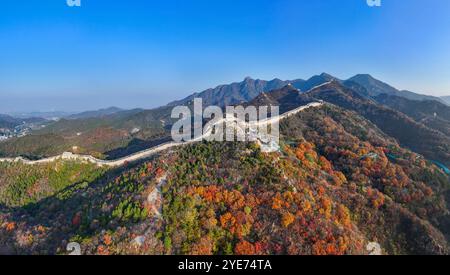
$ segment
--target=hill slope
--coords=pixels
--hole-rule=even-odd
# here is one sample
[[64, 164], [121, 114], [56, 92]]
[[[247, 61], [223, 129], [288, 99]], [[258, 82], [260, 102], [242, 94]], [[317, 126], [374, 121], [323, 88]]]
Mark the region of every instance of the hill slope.
[[440, 98], [445, 101], [449, 106], [450, 104], [450, 96], [445, 96]]
[[170, 133], [170, 126], [172, 122], [170, 115], [171, 108], [166, 107], [143, 111], [139, 109], [123, 111], [100, 117], [95, 117], [79, 119], [62, 119], [49, 125], [43, 129], [33, 132], [27, 136], [19, 138], [14, 138], [0, 144], [0, 156], [25, 156], [29, 158], [39, 158], [57, 155], [67, 151], [84, 154], [89, 154], [101, 158], [108, 158], [112, 159], [121, 157], [137, 151], [142, 150], [153, 144]]
[[375, 97], [381, 94], [386, 94], [392, 96], [396, 96], [406, 98], [412, 100], [432, 100], [442, 102], [441, 98], [425, 95], [419, 94], [412, 92], [403, 90], [399, 90], [381, 81], [374, 78], [368, 74], [359, 74], [347, 80], [348, 81], [357, 83], [365, 88], [369, 93], [369, 95]]
[[265, 94], [260, 96], [249, 104], [264, 105], [277, 103], [280, 107], [281, 112], [293, 109], [297, 106], [318, 100], [322, 100], [349, 110], [353, 110], [373, 123], [385, 133], [399, 141], [401, 145], [423, 155], [429, 159], [439, 161], [448, 166], [450, 165], [450, 138], [441, 132], [428, 127], [403, 113], [385, 106], [379, 104], [373, 100], [369, 99], [355, 91], [342, 85], [339, 81], [334, 81], [316, 88], [307, 93], [299, 93], [296, 89], [287, 87], [269, 94]]
[[377, 102], [402, 112], [417, 121], [431, 128], [439, 131], [448, 136], [450, 136], [450, 108], [448, 105], [435, 101], [423, 100], [421, 101], [409, 100], [405, 98], [394, 96], [389, 96], [385, 94], [382, 94], [374, 98]]
[[35, 118], [35, 117], [23, 119], [17, 118], [7, 115], [0, 114], [0, 128], [10, 129], [11, 130], [18, 126], [25, 124], [29, 124], [33, 123], [37, 124], [46, 122], [46, 120], [42, 118]]
[[[67, 253], [66, 244], [72, 241], [80, 242], [83, 254], [311, 254], [368, 254], [367, 245], [373, 242], [379, 243], [384, 254], [448, 254], [449, 219], [447, 205], [449, 182], [445, 174], [416, 154], [402, 148], [370, 122], [357, 114], [334, 106], [324, 106], [319, 109], [309, 110], [281, 122], [281, 152], [265, 154], [253, 143], [198, 143], [165, 153], [154, 160], [119, 170], [112, 170], [81, 183], [75, 177], [52, 196], [30, 203], [25, 199], [29, 192], [19, 192], [19, 206], [2, 197], [0, 209], [0, 243], [4, 253], [37, 254]], [[42, 175], [36, 181], [30, 180], [22, 184], [24, 190], [34, 190], [34, 194], [47, 187]], [[0, 166], [2, 176], [18, 174], [20, 166]], [[0, 186], [13, 186], [10, 176], [7, 180], [0, 178]]]

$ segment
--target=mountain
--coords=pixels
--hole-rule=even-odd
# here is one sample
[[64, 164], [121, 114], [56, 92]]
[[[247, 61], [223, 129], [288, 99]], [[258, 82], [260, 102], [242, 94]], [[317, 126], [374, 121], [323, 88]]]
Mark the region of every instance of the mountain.
[[426, 158], [443, 162], [446, 166], [450, 166], [450, 137], [440, 132], [430, 128], [421, 123], [417, 122], [412, 118], [401, 112], [378, 104], [375, 101], [366, 99], [354, 91], [343, 86], [337, 82], [332, 83], [321, 87], [303, 96], [306, 98], [313, 99], [320, 99], [346, 109], [355, 111], [379, 127], [384, 132], [390, 136], [395, 138], [399, 141], [401, 145], [425, 156]]
[[215, 88], [206, 90], [199, 93], [195, 93], [188, 97], [179, 101], [169, 103], [169, 106], [185, 105], [192, 101], [195, 98], [203, 98], [203, 105], [217, 105], [223, 107], [225, 106], [238, 104], [252, 100], [260, 94], [284, 87], [288, 84], [291, 84], [295, 87], [303, 91], [306, 91], [316, 86], [337, 78], [325, 73], [321, 73], [323, 74], [314, 76], [307, 80], [298, 79], [290, 81], [291, 80], [285, 80], [276, 79], [269, 81], [259, 79], [255, 80], [249, 77], [245, 78], [243, 82], [238, 82], [227, 85], [221, 85]]
[[359, 74], [347, 80], [349, 81], [357, 83], [364, 87], [368, 92], [369, 95], [373, 97], [381, 94], [385, 94], [389, 95], [402, 97], [413, 100], [433, 100], [442, 102], [441, 98], [431, 96], [418, 94], [413, 92], [403, 90], [401, 91], [381, 81], [374, 78], [368, 74]]
[[[321, 100], [348, 110], [352, 110], [370, 121], [388, 135], [398, 140], [401, 145], [423, 155], [430, 160], [435, 160], [444, 163], [447, 167], [450, 166], [450, 137], [444, 133], [427, 126], [420, 122], [397, 110], [378, 104], [374, 99], [369, 99], [355, 91], [345, 86], [340, 81], [334, 81], [313, 89], [307, 93], [299, 93], [298, 90], [292, 87], [286, 87], [268, 94], [260, 95], [249, 104], [262, 105], [275, 104], [280, 105], [280, 112], [284, 112], [313, 101]], [[445, 111], [442, 116], [447, 117]]]
[[111, 107], [107, 108], [94, 111], [89, 111], [71, 115], [66, 117], [68, 119], [80, 119], [93, 118], [102, 117], [110, 115], [123, 111], [122, 109], [115, 107]]
[[255, 80], [249, 77], [245, 78], [243, 82], [238, 82], [226, 85], [221, 85], [215, 88], [209, 89], [199, 93], [195, 93], [181, 100], [169, 103], [168, 106], [186, 105], [195, 98], [202, 98], [205, 105], [217, 105], [223, 107], [229, 105], [234, 105], [250, 101], [258, 96], [259, 94], [282, 88], [288, 84], [292, 84], [295, 88], [300, 89], [303, 93], [317, 86], [333, 80], [340, 82], [344, 85], [355, 90], [369, 98], [384, 94], [398, 96], [414, 100], [434, 100], [443, 102], [441, 98], [418, 94], [407, 91], [401, 91], [383, 82], [378, 80], [367, 74], [359, 74], [347, 80], [341, 80], [327, 73], [322, 74], [313, 76], [307, 80], [300, 79], [292, 80], [285, 80], [275, 79], [270, 81], [262, 80]]
[[251, 100], [263, 92], [266, 92], [283, 87], [289, 83], [288, 81], [283, 81], [279, 79], [275, 79], [270, 81], [260, 80], [255, 80], [247, 76], [242, 82], [238, 82], [227, 85], [220, 85], [215, 88], [209, 89], [199, 93], [195, 93], [188, 97], [181, 100], [169, 103], [169, 106], [185, 105], [192, 101], [195, 98], [202, 98], [204, 106], [213, 105], [224, 106], [237, 104]]
[[329, 82], [333, 80], [338, 81], [342, 81], [337, 78], [331, 75], [326, 73], [322, 73], [322, 74], [314, 76], [305, 81], [300, 79], [300, 80], [289, 81], [295, 88], [299, 89], [303, 92], [309, 91], [311, 89], [324, 83]]

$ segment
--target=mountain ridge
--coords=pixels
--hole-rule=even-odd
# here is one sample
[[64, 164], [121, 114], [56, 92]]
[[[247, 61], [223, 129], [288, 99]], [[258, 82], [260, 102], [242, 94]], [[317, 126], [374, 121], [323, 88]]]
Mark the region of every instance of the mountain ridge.
[[113, 106], [112, 107], [104, 108], [96, 110], [88, 111], [83, 112], [67, 116], [67, 117], [64, 118], [71, 119], [77, 119], [90, 118], [101, 117], [111, 115], [120, 112], [124, 111], [126, 110]]
[[223, 107], [227, 105], [233, 105], [250, 101], [262, 93], [278, 89], [290, 84], [304, 92], [309, 90], [315, 86], [334, 80], [342, 83], [346, 86], [353, 87], [357, 84], [361, 87], [367, 90], [367, 97], [373, 97], [382, 94], [394, 95], [414, 100], [433, 100], [443, 102], [442, 98], [420, 94], [404, 90], [399, 90], [375, 78], [369, 74], [358, 74], [346, 80], [342, 80], [329, 74], [324, 72], [319, 75], [315, 75], [306, 80], [300, 78], [293, 80], [282, 80], [278, 78], [268, 81], [247, 77], [241, 82], [236, 82], [229, 84], [225, 84], [199, 92], [192, 94], [186, 98], [169, 103], [168, 106], [174, 106], [187, 104], [197, 97], [203, 99], [205, 105], [217, 105]]
[[358, 74], [347, 80], [357, 83], [366, 88], [370, 96], [377, 96], [381, 94], [385, 94], [397, 96], [402, 97], [413, 100], [433, 100], [437, 101], [442, 102], [442, 98], [426, 95], [420, 94], [405, 90], [399, 90], [386, 83], [375, 78], [369, 74]]

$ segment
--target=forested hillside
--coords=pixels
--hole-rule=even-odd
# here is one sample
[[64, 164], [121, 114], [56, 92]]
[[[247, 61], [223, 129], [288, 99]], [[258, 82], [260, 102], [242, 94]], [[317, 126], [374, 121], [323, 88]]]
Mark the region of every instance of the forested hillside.
[[[428, 159], [438, 161], [442, 163], [446, 166], [450, 166], [450, 137], [444, 133], [447, 126], [447, 121], [443, 118], [447, 118], [448, 107], [436, 102], [405, 100], [409, 107], [403, 107], [393, 102], [393, 108], [380, 104], [373, 99], [367, 97], [356, 89], [348, 88], [338, 81], [333, 81], [315, 88], [307, 93], [301, 93], [292, 86], [287, 86], [283, 88], [267, 94], [262, 94], [248, 104], [253, 105], [261, 106], [268, 105], [280, 105], [280, 112], [291, 110], [301, 105], [315, 101], [323, 101], [357, 113], [373, 123], [387, 135], [397, 140], [401, 146], [408, 148], [424, 156]], [[439, 109], [440, 111], [436, 119], [429, 119], [430, 123], [426, 122], [422, 119], [417, 119], [420, 108], [425, 111], [427, 105], [431, 105], [436, 106], [435, 110]], [[442, 132], [436, 129], [443, 128]], [[422, 116], [427, 114], [422, 112]], [[410, 113], [411, 117], [405, 113]]]
[[[40, 254], [67, 254], [66, 244], [73, 241], [80, 243], [84, 254], [257, 254], [368, 254], [367, 244], [378, 243], [385, 254], [445, 254], [449, 252], [448, 176], [436, 166], [419, 155], [401, 147], [372, 123], [353, 112], [329, 105], [308, 110], [281, 122], [281, 151], [268, 154], [260, 151], [256, 143], [198, 143], [165, 153], [155, 159], [114, 170], [105, 171], [96, 169], [70, 169], [70, 173], [64, 168], [75, 164], [57, 163], [52, 166], [28, 168], [19, 164], [2, 166], [2, 175], [37, 174], [24, 182], [22, 190], [44, 190], [46, 186], [53, 187], [46, 195], [36, 196], [36, 192], [20, 192], [12, 200], [9, 192], [2, 192], [2, 205], [0, 217], [0, 246], [3, 253]], [[10, 182], [22, 182], [20, 176], [0, 178], [0, 186], [12, 186]]]

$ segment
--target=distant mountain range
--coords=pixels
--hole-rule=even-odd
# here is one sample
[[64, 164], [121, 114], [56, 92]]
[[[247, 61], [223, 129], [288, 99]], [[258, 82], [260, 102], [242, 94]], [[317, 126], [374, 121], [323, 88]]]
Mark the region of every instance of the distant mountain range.
[[[238, 82], [226, 85], [221, 85], [215, 88], [208, 89], [202, 92], [193, 94], [181, 100], [169, 103], [169, 106], [184, 105], [189, 103], [195, 98], [202, 98], [205, 105], [215, 105], [224, 106], [237, 104], [250, 101], [262, 93], [278, 89], [290, 84], [304, 93], [314, 87], [333, 80], [340, 82], [344, 85], [353, 89], [358, 89], [368, 97], [372, 97], [384, 94], [402, 97], [413, 100], [432, 100], [444, 102], [442, 98], [424, 95], [408, 91], [401, 91], [375, 78], [368, 74], [359, 74], [347, 80], [341, 80], [327, 73], [323, 73], [312, 77], [307, 80], [300, 79], [292, 80], [285, 80], [275, 79], [270, 81], [255, 79], [249, 77], [245, 78], [243, 82]], [[359, 85], [361, 87], [354, 87]]]
[[93, 111], [88, 111], [76, 114], [70, 115], [64, 118], [71, 119], [80, 119], [93, 118], [106, 116], [111, 115], [122, 111], [124, 110], [117, 107], [108, 107], [110, 108], [101, 109]]
[[[211, 105], [225, 106], [238, 104], [250, 101], [262, 93], [265, 93], [282, 88], [289, 84], [303, 92], [306, 92], [314, 87], [330, 81], [335, 80], [369, 98], [373, 98], [383, 94], [400, 97], [412, 100], [432, 100], [447, 104], [450, 104], [450, 96], [442, 97], [441, 98], [397, 89], [381, 81], [374, 78], [368, 74], [359, 74], [344, 81], [326, 73], [314, 76], [306, 80], [301, 79], [289, 80], [274, 79], [269, 81], [256, 79], [249, 77], [240, 82], [217, 86], [216, 88], [211, 88], [199, 93], [195, 93], [183, 99], [169, 103], [166, 107], [171, 106], [191, 104], [194, 98], [202, 98], [204, 106]], [[36, 118], [42, 118], [50, 120], [66, 119], [73, 120], [105, 117], [126, 111], [117, 107], [110, 107], [108, 108], [78, 113], [61, 111], [47, 112], [13, 113], [6, 115], [2, 119], [4, 124], [6, 121]], [[133, 113], [146, 110], [140, 109], [134, 109]]]
[[112, 115], [118, 113], [123, 112], [127, 114], [139, 112], [143, 111], [143, 109], [125, 110], [115, 107], [108, 107], [110, 108], [101, 109], [93, 111], [88, 111], [74, 114], [66, 112], [36, 112], [15, 114], [13, 115], [0, 114], [0, 128], [7, 128], [9, 129], [25, 123], [40, 123], [47, 122], [51, 120], [57, 121], [62, 119], [69, 120], [89, 119], [94, 118], [100, 118]]
[[260, 80], [255, 80], [247, 76], [242, 82], [237, 82], [226, 85], [221, 85], [215, 88], [206, 90], [202, 92], [193, 94], [181, 100], [172, 102], [167, 105], [171, 106], [184, 105], [189, 103], [195, 98], [203, 98], [203, 105], [216, 105], [223, 106], [237, 104], [242, 102], [246, 102], [254, 98], [263, 92], [267, 92], [285, 86], [289, 82], [276, 79], [270, 81]]
[[25, 119], [29, 118], [36, 117], [42, 118], [50, 120], [54, 120], [72, 115], [75, 113], [71, 112], [57, 111], [41, 112], [35, 111], [33, 112], [27, 112], [15, 113], [17, 112], [8, 113], [8, 115], [14, 117], [14, 118]]
[[208, 89], [202, 92], [193, 94], [181, 100], [172, 102], [167, 105], [172, 106], [189, 104], [195, 98], [203, 98], [203, 105], [212, 105], [225, 106], [238, 104], [252, 100], [260, 94], [281, 88], [291, 83], [295, 87], [303, 91], [306, 91], [317, 85], [320, 85], [335, 78], [330, 75], [324, 73], [318, 76], [314, 76], [307, 80], [298, 79], [296, 80], [284, 80], [276, 79], [269, 81], [256, 79], [256, 80], [249, 77], [245, 78], [243, 82], [237, 82], [226, 85], [221, 85], [215, 88]]
[[96, 110], [82, 112], [78, 113], [74, 112], [54, 111], [48, 112], [35, 112], [13, 113], [7, 115], [19, 119], [26, 119], [35, 117], [42, 118], [50, 120], [56, 120], [64, 118], [69, 119], [82, 119], [100, 117], [104, 116], [109, 115], [123, 111], [124, 110], [117, 107], [111, 107], [107, 108]]

